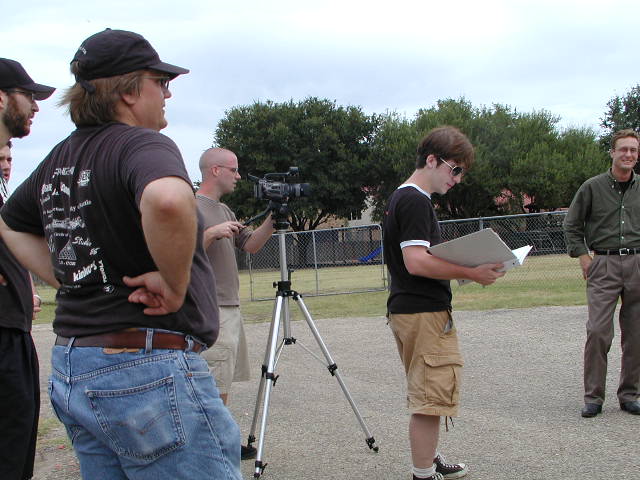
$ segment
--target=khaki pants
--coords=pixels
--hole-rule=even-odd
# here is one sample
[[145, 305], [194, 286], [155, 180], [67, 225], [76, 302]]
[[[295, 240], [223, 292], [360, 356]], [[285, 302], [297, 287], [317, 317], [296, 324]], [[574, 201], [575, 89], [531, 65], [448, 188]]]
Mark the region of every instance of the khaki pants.
[[618, 299], [622, 299], [619, 320], [621, 335], [622, 356], [620, 378], [617, 396], [620, 403], [635, 401], [638, 397], [640, 386], [640, 255], [596, 255], [589, 269], [587, 281], [588, 319], [586, 327], [587, 337], [584, 352], [584, 373], [585, 403], [603, 404], [604, 400], [607, 369], [607, 357], [614, 335], [613, 317]]

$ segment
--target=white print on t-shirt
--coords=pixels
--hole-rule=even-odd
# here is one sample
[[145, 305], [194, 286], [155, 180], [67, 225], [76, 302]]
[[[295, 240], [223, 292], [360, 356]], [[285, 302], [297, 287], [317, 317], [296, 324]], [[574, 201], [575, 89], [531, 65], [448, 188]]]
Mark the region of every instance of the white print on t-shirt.
[[108, 278], [107, 277], [105, 270], [103, 261], [101, 260], [98, 261], [99, 267], [99, 268], [102, 278], [103, 283], [107, 283]]
[[95, 281], [91, 277], [95, 272], [99, 272], [101, 282], [105, 284], [109, 283], [107, 268], [100, 254], [101, 249], [93, 244], [84, 219], [92, 207], [92, 200], [87, 198], [88, 192], [84, 188], [90, 186], [92, 177], [89, 169], [79, 170], [77, 176], [75, 166], [56, 168], [51, 176], [51, 183], [44, 184], [41, 188], [40, 197], [44, 222], [44, 228], [47, 233], [49, 248], [65, 278], [63, 282], [67, 288], [79, 287], [83, 283]]
[[76, 245], [91, 246], [92, 246], [92, 244], [90, 240], [88, 238], [86, 239], [80, 236], [77, 236], [70, 242]]
[[95, 262], [95, 261], [88, 265], [73, 273], [73, 281], [76, 282], [84, 278], [90, 274], [94, 271], [98, 270], [98, 268]]
[[84, 170], [80, 172], [79, 178], [77, 184], [81, 187], [85, 187], [89, 184], [90, 180], [90, 175], [91, 171], [89, 170]]
[[59, 167], [55, 169], [52, 175], [52, 179], [53, 179], [60, 175], [63, 176], [69, 176], [73, 175], [75, 168], [75, 166], [72, 166], [68, 167]]
[[74, 249], [73, 248], [71, 240], [69, 240], [69, 241], [65, 246], [60, 252], [58, 256], [59, 261], [60, 260], [70, 260], [74, 261], [77, 260], [77, 257]]
[[83, 219], [79, 216], [72, 219], [68, 220], [68, 229], [70, 230], [74, 230], [78, 229], [86, 227], [85, 226]]

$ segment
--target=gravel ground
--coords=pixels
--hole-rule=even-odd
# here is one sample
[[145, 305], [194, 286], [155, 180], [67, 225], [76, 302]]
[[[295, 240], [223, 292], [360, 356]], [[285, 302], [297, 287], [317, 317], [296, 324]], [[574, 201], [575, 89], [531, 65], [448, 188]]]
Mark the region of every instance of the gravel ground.
[[[610, 370], [603, 414], [591, 419], [580, 418], [579, 411], [582, 406], [582, 352], [586, 306], [455, 313], [465, 364], [461, 413], [450, 432], [441, 434], [441, 449], [450, 460], [468, 463], [470, 480], [509, 479], [536, 480], [551, 478], [580, 479], [640, 479], [640, 417], [620, 411], [615, 395], [620, 364], [619, 339], [614, 340], [610, 355]], [[271, 397], [263, 458], [268, 464], [261, 478], [265, 480], [322, 479], [408, 480], [410, 467], [403, 372], [384, 317], [316, 320], [317, 326], [352, 396], [381, 449], [377, 454], [366, 448], [365, 437], [339, 386], [323, 365], [298, 345], [302, 343], [320, 354], [305, 322], [292, 321], [292, 332], [299, 344], [284, 347], [276, 372], [280, 375]], [[49, 326], [37, 326], [33, 332], [40, 355], [44, 421], [49, 429], [38, 449], [35, 480], [68, 480], [80, 478], [78, 467], [62, 428], [53, 423], [46, 393], [50, 348], [54, 337]], [[251, 421], [270, 324], [246, 325], [253, 367], [252, 381], [235, 384], [230, 407], [246, 439]], [[244, 461], [244, 479], [253, 478], [254, 461]]]

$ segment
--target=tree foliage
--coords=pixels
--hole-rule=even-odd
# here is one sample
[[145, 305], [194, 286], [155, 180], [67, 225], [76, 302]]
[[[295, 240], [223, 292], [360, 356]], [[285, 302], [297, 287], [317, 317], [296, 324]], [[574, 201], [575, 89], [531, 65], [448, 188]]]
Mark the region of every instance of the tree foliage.
[[[506, 105], [474, 106], [464, 98], [441, 100], [431, 107], [420, 109], [412, 119], [393, 112], [377, 115], [367, 115], [358, 107], [337, 105], [332, 101], [311, 97], [299, 102], [274, 103], [270, 101], [232, 108], [218, 124], [214, 144], [234, 151], [238, 157], [242, 176], [288, 171], [289, 166], [300, 166], [301, 176], [290, 181], [311, 183], [313, 192], [310, 198], [293, 199], [291, 223], [294, 230], [313, 229], [331, 216], [346, 217], [364, 210], [368, 198], [373, 200], [374, 219], [380, 220], [389, 196], [415, 169], [416, 146], [427, 131], [442, 125], [456, 126], [469, 137], [476, 150], [476, 161], [461, 183], [445, 195], [432, 196], [441, 218], [468, 218], [552, 210], [568, 206], [576, 190], [586, 179], [606, 170], [609, 160], [594, 132], [586, 128], [558, 129], [559, 118], [544, 110], [522, 113]], [[243, 181], [231, 197], [226, 200], [241, 218], [248, 218], [266, 207], [266, 202], [254, 200], [251, 182]], [[632, 102], [618, 99], [610, 105], [622, 105], [619, 110], [631, 109]], [[640, 98], [640, 86], [631, 93]]]
[[605, 133], [601, 136], [600, 141], [602, 148], [607, 151], [610, 147], [610, 142], [611, 138], [616, 131], [629, 128], [633, 129], [637, 132], [640, 132], [640, 84], [634, 87], [623, 96], [614, 96], [607, 104], [607, 110], [601, 120], [601, 126], [605, 129]]
[[[311, 97], [299, 102], [277, 103], [270, 101], [232, 108], [219, 123], [214, 136], [214, 145], [230, 149], [238, 156], [240, 171], [243, 177], [248, 173], [258, 176], [273, 172], [286, 172], [290, 166], [299, 166], [301, 175], [290, 182], [309, 182], [312, 186], [312, 195], [308, 198], [295, 199], [290, 203], [292, 228], [297, 231], [314, 229], [330, 216], [347, 217], [354, 212], [358, 213], [365, 209], [367, 194], [366, 185], [373, 183], [373, 173], [370, 167], [371, 150], [370, 145], [378, 127], [379, 117], [375, 115], [367, 116], [359, 107], [349, 106], [344, 107], [328, 100]], [[245, 181], [238, 185], [236, 192], [226, 200], [239, 216], [246, 218], [265, 208], [267, 204], [253, 199], [250, 183]]]
[[464, 218], [521, 213], [528, 211], [551, 210], [568, 206], [575, 191], [585, 179], [606, 169], [606, 158], [600, 150], [594, 133], [587, 129], [569, 129], [561, 133], [557, 127], [559, 118], [545, 111], [521, 113], [508, 106], [497, 104], [490, 107], [475, 107], [465, 98], [440, 100], [434, 107], [419, 110], [412, 121], [391, 113], [383, 117], [381, 126], [373, 145], [377, 175], [385, 180], [374, 191], [375, 216], [379, 219], [387, 199], [395, 187], [407, 178], [414, 169], [415, 151], [417, 144], [426, 132], [440, 125], [456, 126], [468, 136], [476, 149], [476, 161], [461, 183], [444, 196], [434, 195], [433, 199], [439, 211], [440, 218]]

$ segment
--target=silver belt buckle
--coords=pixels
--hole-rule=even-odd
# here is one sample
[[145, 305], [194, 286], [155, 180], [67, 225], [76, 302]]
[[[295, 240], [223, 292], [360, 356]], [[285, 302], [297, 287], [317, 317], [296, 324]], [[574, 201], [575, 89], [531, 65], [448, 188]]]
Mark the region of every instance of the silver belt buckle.
[[630, 249], [626, 248], [620, 248], [619, 251], [619, 255], [621, 256], [628, 255], [630, 253]]

